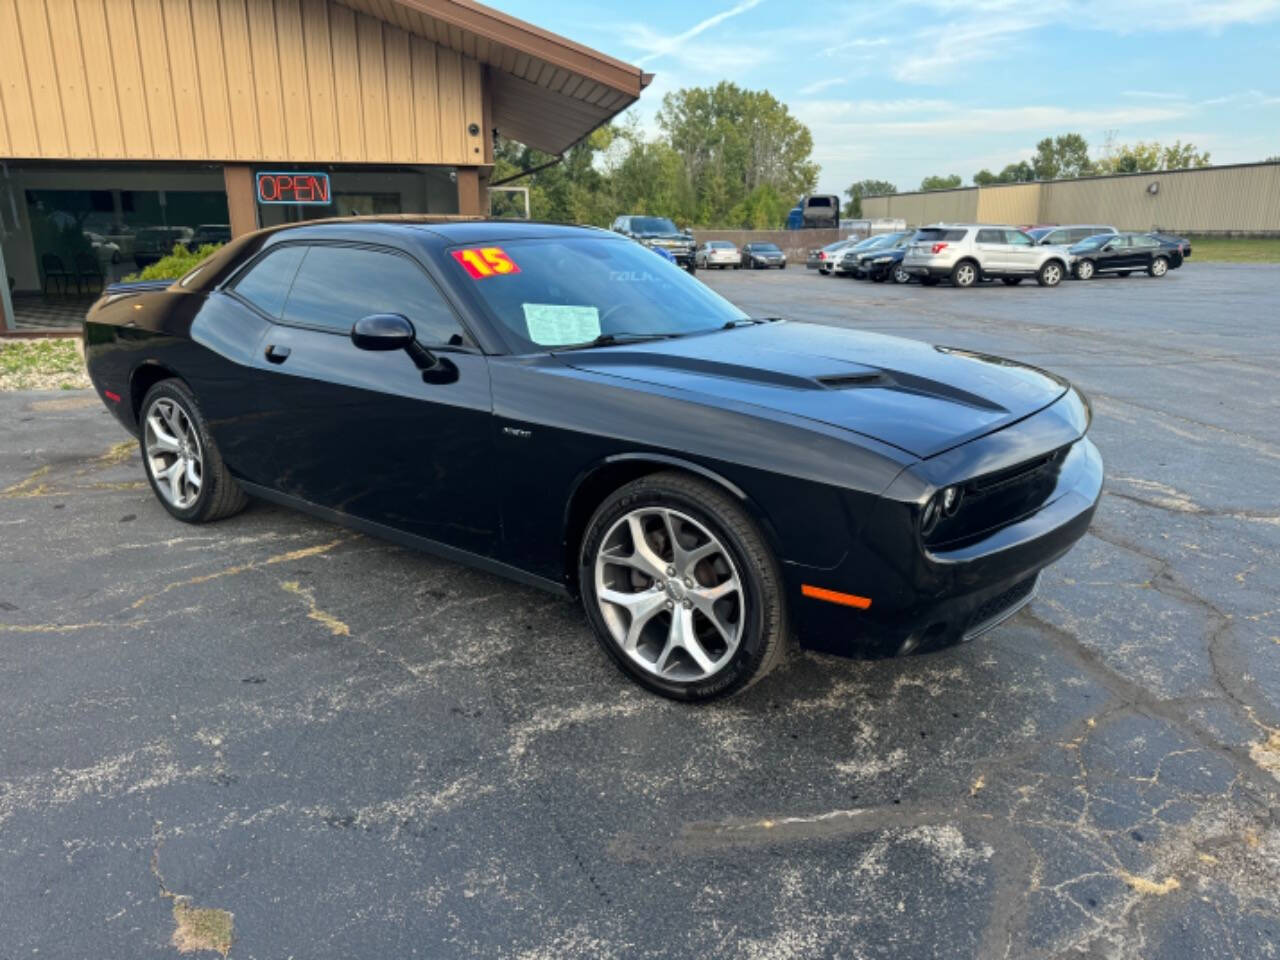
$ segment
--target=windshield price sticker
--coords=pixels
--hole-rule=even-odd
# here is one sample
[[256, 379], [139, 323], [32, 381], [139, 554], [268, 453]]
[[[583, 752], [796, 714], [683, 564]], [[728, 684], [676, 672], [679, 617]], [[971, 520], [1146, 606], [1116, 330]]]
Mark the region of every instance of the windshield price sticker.
[[478, 280], [495, 276], [519, 273], [520, 269], [501, 247], [482, 247], [452, 251], [453, 258], [462, 265], [472, 279]]

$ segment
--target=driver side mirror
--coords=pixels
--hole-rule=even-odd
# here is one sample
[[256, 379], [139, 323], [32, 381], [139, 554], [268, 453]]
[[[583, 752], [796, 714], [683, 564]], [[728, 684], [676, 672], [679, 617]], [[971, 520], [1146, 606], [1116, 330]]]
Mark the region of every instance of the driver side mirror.
[[1109, 252], [1114, 251], [1115, 247], [1112, 243], [1106, 243], [1102, 248], [1102, 252]]
[[458, 372], [456, 365], [446, 358], [437, 356], [418, 343], [413, 323], [401, 314], [373, 314], [357, 320], [352, 328], [350, 336], [353, 344], [359, 349], [371, 351], [386, 351], [405, 350], [422, 373], [423, 381], [430, 383], [449, 383], [457, 379]]

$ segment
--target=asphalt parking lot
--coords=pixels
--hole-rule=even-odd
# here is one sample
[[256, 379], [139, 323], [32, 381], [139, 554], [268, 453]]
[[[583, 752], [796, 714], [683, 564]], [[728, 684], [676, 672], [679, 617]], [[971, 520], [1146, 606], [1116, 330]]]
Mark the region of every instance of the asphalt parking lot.
[[966, 290], [860, 283], [804, 271], [698, 274], [749, 312], [855, 326], [1016, 357], [1067, 374], [1094, 399], [1094, 437], [1107, 462], [1107, 491], [1090, 535], [1047, 574], [1031, 607], [980, 641], [931, 656], [863, 663], [800, 653], [742, 697], [698, 709], [666, 702], [632, 687], [597, 649], [577, 608], [548, 596], [265, 505], [203, 529], [173, 522], [145, 488], [136, 449], [89, 392], [0, 394], [0, 959], [174, 956], [175, 924], [187, 906], [231, 913], [234, 958], [1013, 957], [1266, 957], [1280, 954], [1280, 492], [1280, 335], [1274, 307], [1280, 268], [1192, 263], [1159, 281], [1143, 277]]

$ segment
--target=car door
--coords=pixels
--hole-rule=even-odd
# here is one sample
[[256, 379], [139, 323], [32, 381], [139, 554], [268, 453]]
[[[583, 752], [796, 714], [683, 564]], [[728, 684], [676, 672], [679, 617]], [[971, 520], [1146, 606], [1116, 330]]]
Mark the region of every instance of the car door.
[[1009, 272], [1017, 274], [1031, 274], [1037, 271], [1040, 254], [1036, 249], [1034, 240], [1027, 234], [1015, 229], [1006, 229], [1004, 233], [1007, 246], [1006, 261], [1008, 265], [1006, 268]]
[[974, 246], [983, 271], [987, 273], [999, 274], [1009, 272], [1010, 253], [1003, 228], [982, 228], [977, 231]]
[[1130, 247], [1130, 238], [1118, 235], [1108, 240], [1100, 251], [1096, 267], [1100, 271], [1113, 271], [1129, 269], [1132, 265], [1133, 252]]
[[[487, 362], [427, 272], [417, 261], [396, 249], [315, 242], [307, 246], [280, 320], [269, 333], [263, 359], [273, 372], [268, 400], [276, 421], [273, 487], [279, 492], [343, 513], [478, 554], [491, 555], [496, 548], [498, 528], [497, 472], [492, 461], [492, 410]], [[442, 360], [450, 375], [427, 380], [407, 351], [375, 352], [355, 347], [349, 331], [363, 315], [397, 313], [413, 322], [419, 343]]]

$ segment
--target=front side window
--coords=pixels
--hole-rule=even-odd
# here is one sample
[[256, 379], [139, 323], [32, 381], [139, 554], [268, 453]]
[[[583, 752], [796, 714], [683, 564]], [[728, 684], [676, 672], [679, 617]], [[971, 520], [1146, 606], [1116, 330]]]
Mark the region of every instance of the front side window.
[[371, 314], [386, 313], [403, 315], [413, 323], [419, 340], [429, 344], [460, 345], [468, 341], [448, 305], [424, 271], [407, 257], [392, 252], [342, 246], [315, 246], [308, 248], [289, 295], [283, 318], [283, 322], [322, 328], [347, 335], [357, 320]]
[[466, 269], [466, 247], [451, 251], [451, 267], [461, 271], [462, 282], [473, 284], [477, 295], [516, 353], [530, 353], [560, 346], [588, 343], [603, 335], [631, 336], [678, 335], [710, 331], [747, 318], [744, 313], [673, 263], [654, 257], [651, 251], [637, 244], [595, 236], [514, 240], [487, 247], [511, 266], [502, 271], [477, 274]]
[[270, 318], [279, 320], [299, 266], [306, 251], [305, 247], [292, 245], [273, 249], [255, 263], [235, 283], [234, 292]]
[[1113, 249], [1128, 249], [1131, 245], [1129, 237], [1121, 236], [1103, 237], [1105, 243]]

